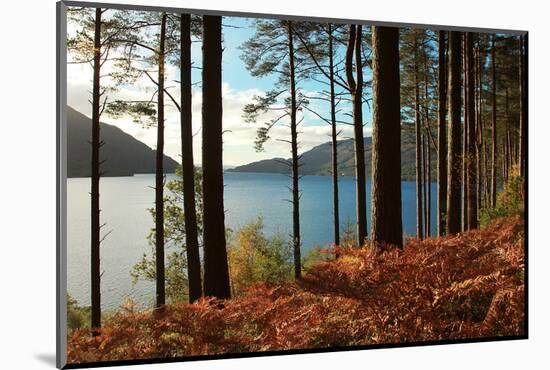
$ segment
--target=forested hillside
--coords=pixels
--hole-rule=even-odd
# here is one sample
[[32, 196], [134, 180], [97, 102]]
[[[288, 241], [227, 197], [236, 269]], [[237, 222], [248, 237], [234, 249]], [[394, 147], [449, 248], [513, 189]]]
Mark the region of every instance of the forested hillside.
[[[304, 152], [300, 160], [301, 168], [301, 173], [305, 175], [318, 175], [329, 176], [332, 172], [331, 162], [332, 148], [331, 142], [327, 142]], [[414, 133], [411, 127], [404, 126], [401, 137], [401, 176], [404, 181], [413, 181], [415, 178], [415, 142]], [[289, 159], [281, 158], [272, 158], [274, 159], [262, 160], [253, 162], [230, 169], [229, 172], [279, 173], [284, 174], [290, 173], [290, 169], [288, 165]], [[338, 140], [338, 176], [353, 176], [355, 171], [354, 164], [354, 139]], [[365, 149], [365, 168], [367, 176], [371, 176], [372, 137], [364, 137]], [[434, 160], [431, 164], [432, 179], [436, 177], [437, 164]], [[437, 156], [435, 150], [431, 148], [433, 157]]]
[[[101, 122], [101, 134], [104, 144], [101, 149], [102, 171], [102, 176], [131, 176], [135, 174], [155, 172], [155, 151], [140, 141], [115, 126]], [[92, 123], [91, 119], [72, 108], [67, 106], [67, 177], [91, 177], [90, 157], [91, 153], [90, 137], [92, 129]], [[177, 163], [173, 158], [164, 155], [165, 169], [166, 173], [174, 173]]]

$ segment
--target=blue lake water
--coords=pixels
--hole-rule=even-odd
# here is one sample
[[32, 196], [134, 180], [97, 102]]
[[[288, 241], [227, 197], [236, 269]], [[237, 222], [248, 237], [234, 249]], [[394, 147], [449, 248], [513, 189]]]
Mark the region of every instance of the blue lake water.
[[[101, 222], [105, 224], [101, 233], [110, 232], [102, 244], [101, 250], [102, 288], [102, 308], [108, 310], [118, 307], [129, 298], [145, 307], [152, 305], [154, 298], [154, 283], [141, 281], [134, 285], [130, 273], [131, 267], [152, 249], [146, 238], [153, 225], [153, 220], [147, 209], [154, 206], [154, 175], [138, 175], [131, 177], [120, 177], [102, 178], [100, 188]], [[225, 177], [225, 192], [226, 226], [235, 230], [262, 216], [265, 226], [264, 230], [267, 235], [280, 234], [289, 235], [292, 229], [290, 195], [288, 188], [290, 180], [287, 176], [275, 174], [236, 173], [226, 172]], [[68, 272], [68, 292], [82, 305], [89, 305], [90, 217], [90, 178], [70, 178], [68, 182], [67, 200], [68, 226], [67, 266]], [[303, 255], [317, 245], [324, 246], [330, 244], [333, 239], [332, 184], [329, 176], [304, 176], [300, 182], [301, 197], [300, 210]], [[343, 230], [346, 223], [355, 223], [355, 183], [353, 177], [339, 177], [340, 225]], [[405, 235], [414, 235], [416, 231], [415, 182], [402, 182], [403, 227]], [[432, 236], [436, 231], [436, 183], [431, 183], [432, 198], [431, 221]], [[367, 181], [367, 217], [370, 230], [370, 182]], [[175, 175], [167, 175], [167, 181], [174, 179]]]

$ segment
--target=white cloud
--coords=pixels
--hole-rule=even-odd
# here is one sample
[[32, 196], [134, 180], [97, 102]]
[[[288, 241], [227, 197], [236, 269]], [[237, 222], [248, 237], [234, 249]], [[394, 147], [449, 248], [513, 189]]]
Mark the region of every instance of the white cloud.
[[[257, 129], [276, 116], [273, 112], [261, 116], [257, 123], [245, 123], [242, 118], [242, 110], [245, 104], [251, 103], [253, 96], [264, 92], [256, 88], [234, 89], [226, 82], [223, 87], [224, 165], [240, 165], [263, 159], [290, 156], [290, 145], [282, 140], [290, 139], [290, 129], [288, 125], [288, 119], [277, 124], [270, 132], [271, 140], [265, 144], [265, 150], [259, 153], [254, 150], [254, 145]], [[68, 104], [87, 116], [91, 116], [91, 104], [92, 70], [90, 64], [68, 64]], [[298, 118], [303, 120], [299, 128], [299, 151], [303, 152], [330, 140], [330, 126], [308, 110], [304, 110]], [[180, 161], [180, 121], [179, 112], [166, 96], [165, 153], [175, 159]], [[156, 91], [156, 87], [147, 76], [143, 75], [133, 83], [122, 87], [118, 91], [108, 92], [108, 100], [149, 100]], [[152, 127], [147, 128], [135, 123], [128, 117], [113, 118], [105, 114], [101, 118], [102, 122], [114, 125], [153, 148], [156, 146], [156, 129]], [[201, 161], [201, 114], [202, 98], [199, 86], [193, 89], [193, 101], [192, 106], [195, 160], [198, 165]], [[173, 80], [179, 80], [178, 66], [166, 64], [166, 84], [171, 95], [179, 102], [179, 85]], [[102, 68], [102, 82], [106, 87], [112, 83], [109, 76], [114, 68], [113, 62], [107, 61]], [[326, 104], [318, 99], [310, 99], [309, 107], [322, 114], [327, 114]], [[352, 127], [347, 125], [340, 125], [340, 140], [352, 137]], [[320, 97], [322, 93], [313, 89], [300, 91], [308, 97]], [[68, 33], [72, 35], [76, 32], [77, 26], [69, 21]], [[343, 111], [349, 111], [349, 107], [344, 101], [339, 108]], [[194, 43], [195, 53], [200, 59], [200, 47]], [[350, 120], [345, 114], [340, 113], [337, 119]], [[118, 53], [115, 49], [110, 57], [116, 57]], [[365, 126], [365, 135], [369, 135], [369, 130]], [[142, 50], [143, 57], [148, 53]], [[69, 52], [68, 59], [73, 59]], [[365, 123], [367, 121], [365, 110]]]
[[[263, 93], [258, 89], [234, 90], [225, 82], [223, 88], [224, 160], [224, 165], [238, 165], [275, 157], [290, 157], [290, 145], [276, 139], [290, 139], [290, 129], [287, 122], [282, 122], [274, 127], [269, 135], [273, 138], [265, 146], [265, 151], [258, 153], [254, 150], [254, 142], [258, 128], [270, 119], [275, 117], [274, 113], [262, 115], [257, 123], [245, 123], [242, 118], [242, 110], [245, 104], [251, 102], [254, 95]], [[89, 116], [91, 115], [91, 105], [89, 101], [91, 94], [91, 69], [89, 65], [68, 65], [68, 105]], [[311, 113], [304, 111], [304, 120], [299, 128], [300, 153], [306, 151], [317, 145], [330, 141], [330, 126]], [[180, 157], [180, 125], [179, 112], [166, 96], [165, 153], [178, 161]], [[128, 117], [116, 118], [104, 115], [101, 121], [114, 125], [153, 148], [156, 146], [156, 131], [154, 127], [147, 128], [135, 123]], [[109, 100], [140, 100], [149, 99], [154, 92], [154, 86], [146, 76], [143, 76], [131, 86], [109, 93]], [[200, 87], [193, 90], [192, 103], [195, 160], [198, 165], [201, 161], [201, 113], [202, 99]], [[169, 90], [175, 99], [179, 101], [179, 86], [171, 81], [178, 79], [178, 70], [173, 66], [167, 66], [167, 86], [172, 86]], [[343, 131], [338, 138], [343, 139], [353, 136], [351, 126], [342, 125], [338, 128]], [[364, 134], [369, 134], [367, 129]]]

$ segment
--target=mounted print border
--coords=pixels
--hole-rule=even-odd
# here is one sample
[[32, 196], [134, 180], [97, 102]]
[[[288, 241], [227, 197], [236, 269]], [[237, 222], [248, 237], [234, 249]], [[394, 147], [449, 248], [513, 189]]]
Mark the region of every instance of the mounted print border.
[[69, 1], [60, 1], [57, 6], [57, 368], [77, 368], [510, 340], [528, 339], [528, 31], [461, 27]]

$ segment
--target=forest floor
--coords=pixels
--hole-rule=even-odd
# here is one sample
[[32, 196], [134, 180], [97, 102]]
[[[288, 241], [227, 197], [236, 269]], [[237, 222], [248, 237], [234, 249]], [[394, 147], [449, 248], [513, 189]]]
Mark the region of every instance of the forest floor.
[[299, 282], [279, 285], [255, 285], [245, 296], [224, 301], [205, 298], [194, 304], [168, 305], [162, 314], [136, 311], [130, 306], [120, 310], [106, 322], [99, 336], [93, 338], [87, 330], [74, 331], [68, 337], [68, 362], [73, 363], [267, 351], [444, 340], [523, 335], [526, 329], [524, 325], [524, 222], [518, 218], [498, 219], [483, 230], [473, 230], [453, 236], [423, 240], [410, 239], [402, 250], [375, 251], [371, 248], [340, 249], [340, 258], [315, 264]]

